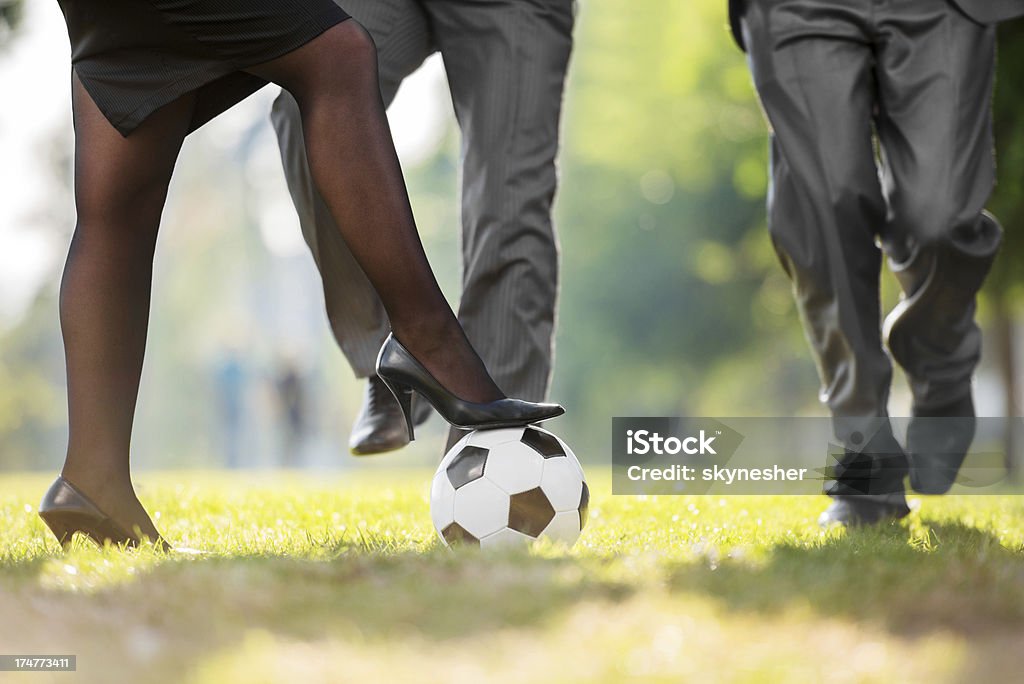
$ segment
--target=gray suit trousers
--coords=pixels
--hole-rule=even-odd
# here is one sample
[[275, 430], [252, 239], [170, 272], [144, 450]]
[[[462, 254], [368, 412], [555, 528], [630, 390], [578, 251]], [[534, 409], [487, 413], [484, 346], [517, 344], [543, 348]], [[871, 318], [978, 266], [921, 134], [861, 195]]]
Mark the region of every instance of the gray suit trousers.
[[[558, 271], [558, 247], [550, 213], [556, 189], [556, 158], [564, 81], [571, 52], [574, 15], [572, 0], [346, 0], [343, 7], [369, 31], [378, 46], [381, 87], [385, 104], [390, 104], [401, 82], [435, 51], [442, 53], [461, 134], [463, 290], [458, 318], [501, 389], [511, 395], [538, 401], [546, 394], [551, 374]], [[286, 177], [302, 228], [322, 275], [329, 320], [336, 338], [358, 377], [372, 375], [376, 355], [390, 327], [379, 299], [348, 250], [312, 180], [307, 164], [297, 104], [284, 92], [273, 105], [272, 120], [279, 139]]]
[[[980, 356], [980, 335], [973, 320], [975, 295], [998, 244], [998, 226], [982, 211], [995, 181], [990, 107], [994, 65], [994, 28], [972, 21], [951, 3], [934, 0], [749, 0], [741, 23], [754, 81], [772, 130], [769, 229], [776, 251], [791, 281], [822, 381], [820, 397], [836, 417], [863, 418], [886, 416], [892, 369], [881, 335], [879, 282], [883, 247], [899, 270], [937, 261], [929, 256], [939, 249], [943, 266], [927, 278], [900, 277], [909, 297], [925, 281], [941, 293], [910, 332], [906, 356], [897, 358], [915, 381], [915, 402], [934, 405], [956, 398], [948, 394], [969, 391], [970, 378]], [[974, 270], [973, 278], [963, 278], [963, 269]], [[947, 283], [971, 282], [958, 289]]]

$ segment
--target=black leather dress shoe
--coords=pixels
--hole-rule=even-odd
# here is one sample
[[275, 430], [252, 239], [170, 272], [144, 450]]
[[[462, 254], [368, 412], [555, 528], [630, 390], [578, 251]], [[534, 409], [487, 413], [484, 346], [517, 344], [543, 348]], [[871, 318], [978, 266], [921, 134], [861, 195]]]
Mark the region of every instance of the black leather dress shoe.
[[832, 481], [826, 482], [825, 493], [833, 497], [844, 496], [904, 494], [905, 488], [904, 481], [908, 472], [908, 458], [894, 435], [889, 421], [885, 420], [865, 443], [857, 445], [859, 450], [848, 448], [827, 471]]
[[[399, 449], [407, 445], [409, 440], [405, 417], [400, 406], [390, 391], [377, 375], [373, 375], [367, 381], [362, 408], [353, 425], [349, 442], [350, 451], [353, 455], [360, 456], [383, 453]], [[428, 419], [431, 413], [429, 405], [421, 401], [413, 401], [413, 409], [415, 424], [420, 425]]]
[[818, 517], [818, 524], [822, 527], [841, 525], [848, 527], [859, 527], [879, 524], [900, 519], [909, 514], [910, 510], [903, 492], [879, 495], [835, 495], [829, 507]]

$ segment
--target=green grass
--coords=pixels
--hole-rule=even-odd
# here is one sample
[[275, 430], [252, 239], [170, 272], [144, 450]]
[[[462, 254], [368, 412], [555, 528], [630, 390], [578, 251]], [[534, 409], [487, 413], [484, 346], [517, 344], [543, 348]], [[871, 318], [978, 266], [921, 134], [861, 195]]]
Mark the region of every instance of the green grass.
[[0, 653], [77, 653], [78, 674], [0, 674], [0, 682], [462, 682], [899, 681], [1016, 680], [1024, 637], [1024, 499], [1009, 497], [927, 498], [907, 522], [877, 530], [821, 532], [813, 522], [826, 500], [816, 497], [612, 497], [608, 481], [595, 478], [589, 527], [574, 549], [537, 548], [528, 553], [451, 552], [437, 545], [428, 515], [427, 472], [370, 470], [350, 474], [310, 475], [194, 473], [142, 474], [140, 495], [169, 541], [210, 552], [198, 557], [96, 548], [82, 542], [64, 554], [33, 511], [49, 479], [38, 475], [0, 476]]

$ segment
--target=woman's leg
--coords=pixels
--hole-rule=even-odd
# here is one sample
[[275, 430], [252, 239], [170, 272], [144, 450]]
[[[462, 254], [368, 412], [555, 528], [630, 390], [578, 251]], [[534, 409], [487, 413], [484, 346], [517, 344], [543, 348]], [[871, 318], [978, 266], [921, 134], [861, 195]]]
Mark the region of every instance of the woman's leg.
[[89, 496], [106, 513], [126, 527], [156, 540], [156, 530], [134, 493], [129, 471], [129, 446], [146, 341], [153, 256], [160, 218], [171, 174], [190, 119], [195, 97], [185, 97], [155, 113], [128, 138], [122, 137], [103, 116], [76, 77], [72, 80], [75, 134], [75, 194], [78, 219], [61, 283], [60, 314], [67, 366], [70, 436], [63, 476]]
[[253, 73], [281, 85], [296, 98], [301, 112], [307, 152], [312, 175], [349, 247], [383, 302], [396, 337], [453, 393], [469, 401], [490, 401], [503, 396], [466, 338], [434, 278], [417, 233], [400, 165], [395, 151], [380, 94], [377, 71], [376, 50], [368, 34], [353, 19], [337, 25], [292, 53], [250, 69]]

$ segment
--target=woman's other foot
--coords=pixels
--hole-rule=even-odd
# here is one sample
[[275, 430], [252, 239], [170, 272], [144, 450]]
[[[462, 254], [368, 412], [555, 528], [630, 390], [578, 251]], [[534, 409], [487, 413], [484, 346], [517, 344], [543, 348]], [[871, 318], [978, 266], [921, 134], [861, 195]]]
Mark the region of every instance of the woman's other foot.
[[97, 482], [92, 478], [85, 478], [85, 483], [76, 475], [74, 480], [62, 473], [49, 489], [40, 505], [39, 513], [61, 543], [67, 546], [76, 533], [84, 534], [100, 545], [107, 541], [112, 543], [135, 546], [147, 540], [163, 548], [167, 546], [129, 483], [117, 485], [118, 479], [111, 479], [105, 482]]

